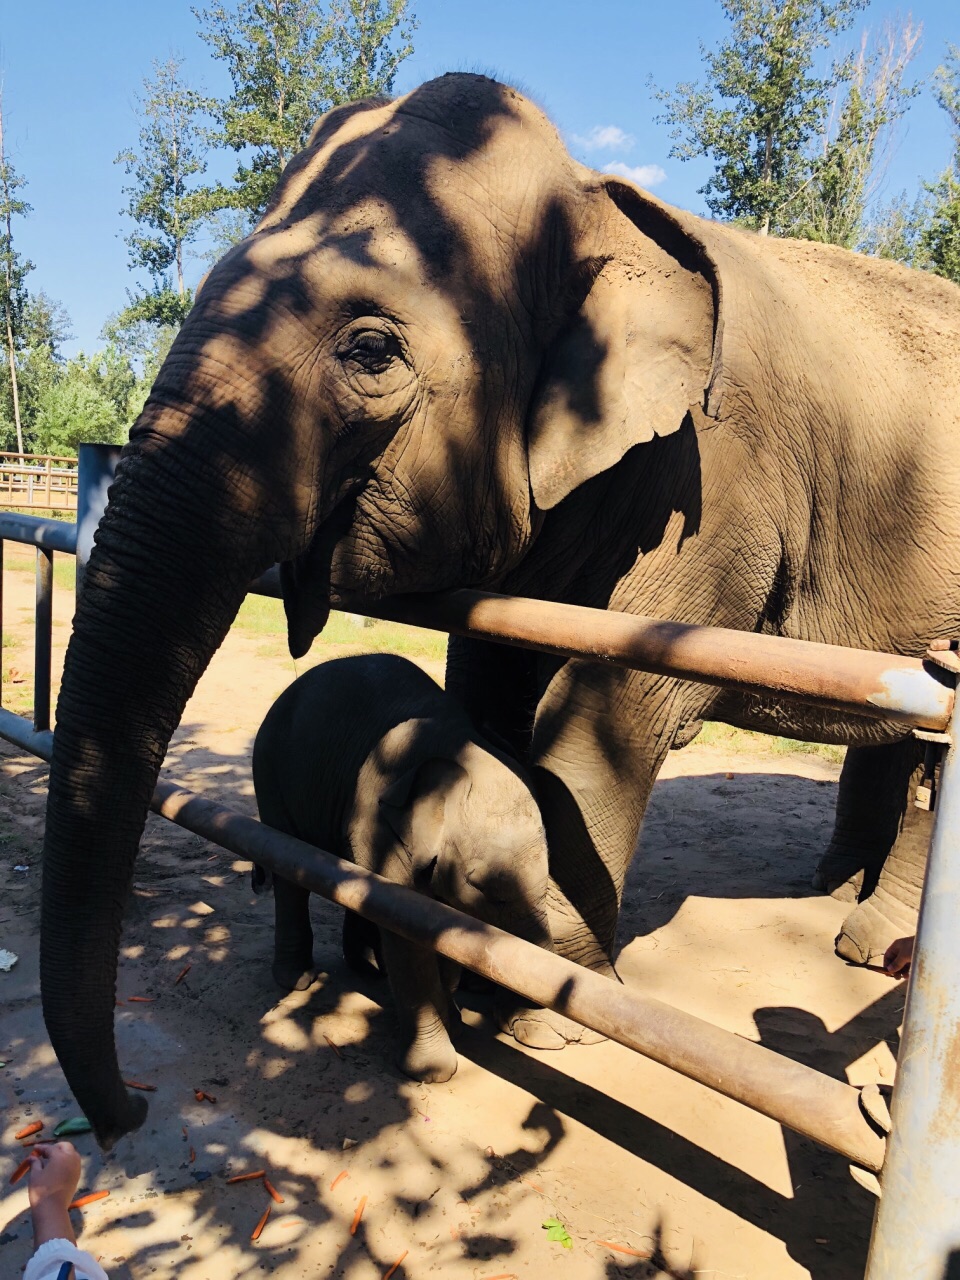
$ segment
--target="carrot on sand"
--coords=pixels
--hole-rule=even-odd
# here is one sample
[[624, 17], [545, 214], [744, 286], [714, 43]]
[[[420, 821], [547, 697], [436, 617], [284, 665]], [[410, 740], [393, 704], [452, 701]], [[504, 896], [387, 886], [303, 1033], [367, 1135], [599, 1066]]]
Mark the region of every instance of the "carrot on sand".
[[9, 1185], [13, 1185], [20, 1181], [26, 1174], [30, 1167], [30, 1156], [19, 1164], [9, 1179]]
[[156, 997], [146, 997], [133, 995], [127, 998], [129, 1002], [155, 1002]]
[[277, 1190], [266, 1175], [264, 1177], [264, 1185], [267, 1192], [276, 1203], [280, 1204], [284, 1203], [284, 1198]]
[[259, 1237], [271, 1213], [272, 1206], [268, 1204], [262, 1216], [251, 1234], [250, 1240], [255, 1242]]
[[335, 1178], [330, 1185], [330, 1190], [333, 1191], [343, 1179], [349, 1177], [349, 1172], [343, 1169]]
[[196, 1158], [196, 1154], [195, 1149], [191, 1147], [189, 1150], [189, 1163], [191, 1164], [195, 1162]]
[[25, 1127], [14, 1135], [17, 1141], [27, 1138], [41, 1131], [44, 1127], [43, 1121], [35, 1121]]
[[68, 1210], [79, 1209], [91, 1203], [107, 1198], [110, 1194], [109, 1190], [102, 1190], [84, 1195], [77, 1198], [68, 1205]]
[[323, 1037], [328, 1044], [334, 1051], [338, 1057], [342, 1060], [343, 1056], [341, 1049], [325, 1032]]
[[153, 1092], [157, 1090], [157, 1086], [151, 1084], [129, 1080], [124, 1080], [123, 1082], [128, 1088], [143, 1091]]
[[186, 976], [192, 967], [192, 962], [184, 967], [175, 980], [174, 985], [178, 985]]
[[265, 1178], [265, 1170], [262, 1169], [241, 1174], [235, 1175], [227, 1179], [227, 1184], [232, 1184], [252, 1180]]
[[395, 1261], [384, 1274], [383, 1280], [390, 1280], [408, 1254], [409, 1250], [404, 1250], [403, 1252]]
[[350, 1228], [350, 1235], [354, 1236], [360, 1224], [367, 1200], [366, 1194], [359, 1199]]
[[217, 1101], [217, 1097], [203, 1090], [195, 1089], [195, 1097], [198, 1102], [205, 1101], [211, 1104], [215, 1104]]
[[596, 1240], [594, 1243], [601, 1246], [616, 1252], [642, 1259], [649, 1259], [652, 1255], [647, 1251], [642, 1251], [626, 1246], [603, 1240]]

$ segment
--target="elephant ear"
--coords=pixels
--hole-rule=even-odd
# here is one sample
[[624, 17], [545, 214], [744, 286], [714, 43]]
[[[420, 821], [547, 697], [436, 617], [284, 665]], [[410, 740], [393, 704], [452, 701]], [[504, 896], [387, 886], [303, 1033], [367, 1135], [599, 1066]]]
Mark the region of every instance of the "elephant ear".
[[[586, 202], [588, 224], [583, 240], [595, 265], [591, 287], [571, 311], [546, 355], [528, 419], [529, 476], [534, 501], [541, 510], [551, 509], [587, 480], [615, 465], [631, 447], [678, 430], [693, 405], [710, 412], [708, 391], [716, 371], [715, 336], [718, 332], [719, 282], [715, 266], [693, 230], [698, 219], [688, 220], [621, 180], [594, 177]], [[584, 264], [582, 258], [575, 271], [582, 279]]]
[[419, 869], [431, 863], [441, 853], [446, 817], [446, 804], [453, 788], [466, 780], [465, 771], [453, 760], [443, 757], [433, 757], [421, 761], [398, 777], [380, 796], [379, 807], [384, 819], [411, 856], [414, 881]]

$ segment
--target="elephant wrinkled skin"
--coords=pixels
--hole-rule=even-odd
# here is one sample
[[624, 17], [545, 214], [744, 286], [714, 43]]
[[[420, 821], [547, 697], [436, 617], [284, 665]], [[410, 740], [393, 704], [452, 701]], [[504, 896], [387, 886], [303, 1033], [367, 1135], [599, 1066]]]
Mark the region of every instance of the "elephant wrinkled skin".
[[[546, 839], [536, 802], [517, 765], [476, 733], [460, 705], [414, 664], [400, 657], [379, 654], [331, 660], [302, 675], [281, 695], [264, 720], [254, 745], [253, 772], [260, 817], [265, 823], [542, 946], [549, 944], [545, 900], [548, 872]], [[459, 976], [434, 953], [386, 932], [380, 938], [381, 954], [397, 1008], [402, 1046], [400, 1069], [415, 1079], [434, 1082], [450, 1079], [458, 1063], [448, 1032], [458, 1019], [449, 984]], [[308, 891], [275, 876], [275, 980], [286, 990], [307, 988], [314, 979]], [[358, 918], [346, 913], [345, 950], [349, 956]]]
[[[449, 75], [396, 100], [339, 107], [320, 120], [306, 149], [288, 165], [262, 223], [212, 270], [169, 354], [126, 446], [87, 572], [61, 685], [46, 831], [41, 958], [43, 1009], [51, 1040], [75, 1095], [104, 1147], [143, 1121], [146, 1105], [123, 1088], [113, 1037], [113, 998], [121, 920], [149, 797], [173, 727], [255, 575], [280, 560], [292, 653], [302, 655], [326, 620], [330, 592], [389, 593], [473, 585], [687, 621], [912, 654], [960, 626], [960, 558], [951, 550], [960, 522], [960, 290], [945, 281], [829, 247], [760, 238], [674, 210], [624, 181], [575, 164], [544, 115], [514, 90], [478, 75]], [[533, 777], [551, 849], [550, 928], [561, 953], [609, 974], [623, 879], [653, 779], [676, 735], [702, 717], [868, 749], [900, 742], [903, 728], [773, 704], [609, 666], [455, 643], [447, 681], [480, 726], [489, 725], [521, 750]], [[887, 808], [894, 827], [905, 800], [868, 782], [845, 797], [847, 815]]]

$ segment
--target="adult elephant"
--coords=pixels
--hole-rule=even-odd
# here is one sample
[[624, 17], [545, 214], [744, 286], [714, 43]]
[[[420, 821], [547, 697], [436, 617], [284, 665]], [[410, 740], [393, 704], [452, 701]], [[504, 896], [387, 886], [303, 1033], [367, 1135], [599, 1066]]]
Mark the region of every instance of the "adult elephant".
[[[234, 618], [252, 576], [281, 561], [291, 652], [302, 655], [326, 621], [330, 591], [381, 594], [479, 584], [685, 620], [915, 654], [960, 623], [960, 558], [951, 552], [960, 509], [955, 406], [960, 403], [958, 296], [952, 285], [836, 250], [751, 237], [671, 209], [627, 184], [576, 165], [543, 115], [512, 89], [478, 76], [453, 75], [431, 82], [394, 103], [371, 101], [331, 111], [284, 174], [265, 218], [213, 271], [171, 350], [126, 446], [86, 575], [61, 687], [46, 832], [41, 960], [45, 1023], [70, 1085], [104, 1147], [143, 1121], [146, 1105], [123, 1088], [113, 1041], [113, 997], [121, 919], [151, 788], [184, 703]], [[545, 668], [526, 655], [476, 648], [456, 654], [450, 681], [475, 711], [523, 742], [536, 775], [551, 846], [556, 944], [573, 959], [608, 970], [622, 884], [648, 793], [665, 751], [700, 716], [867, 747], [900, 740], [903, 728], [790, 708], [582, 661]]]

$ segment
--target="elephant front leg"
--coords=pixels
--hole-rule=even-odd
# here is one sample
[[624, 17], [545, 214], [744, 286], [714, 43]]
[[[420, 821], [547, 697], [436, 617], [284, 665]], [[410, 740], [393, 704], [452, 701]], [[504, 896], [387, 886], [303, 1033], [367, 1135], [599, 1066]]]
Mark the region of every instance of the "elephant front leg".
[[812, 882], [813, 887], [842, 901], [852, 901], [869, 896], [876, 886], [886, 859], [897, 839], [911, 776], [923, 754], [923, 745], [909, 738], [886, 745], [848, 748], [839, 783], [834, 829], [830, 843], [815, 871]]
[[[881, 963], [888, 945], [897, 938], [915, 933], [926, 863], [933, 823], [933, 813], [915, 806], [917, 788], [923, 778], [924, 768], [922, 763], [912, 771], [907, 786], [901, 792], [898, 807], [902, 813], [902, 822], [894, 846], [883, 864], [873, 892], [862, 895], [860, 902], [846, 918], [836, 941], [837, 954], [855, 964]], [[910, 760], [916, 759], [911, 751]]]
[[[614, 958], [617, 926], [624, 883], [651, 788], [680, 723], [693, 719], [703, 701], [701, 690], [697, 707], [679, 683], [633, 672], [571, 661], [556, 674], [539, 709], [532, 753], [532, 773], [550, 850], [549, 921], [554, 950], [567, 959], [615, 979]], [[501, 1025], [521, 1042], [536, 1048], [562, 1048], [565, 1043], [592, 1043], [604, 1038], [556, 1012], [528, 1007], [514, 999], [501, 1010]]]
[[450, 1038], [449, 1029], [459, 1022], [459, 1013], [446, 988], [436, 954], [384, 930], [381, 937], [383, 957], [396, 1009], [400, 1035], [400, 1054], [396, 1063], [404, 1074], [420, 1082], [439, 1083], [450, 1079], [457, 1071], [457, 1055]]
[[316, 980], [316, 973], [313, 960], [313, 936], [309, 912], [309, 891], [275, 875], [274, 880], [275, 914], [275, 942], [272, 972], [275, 981], [284, 991], [305, 990]]

